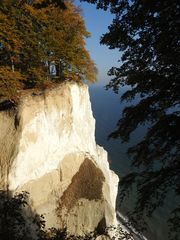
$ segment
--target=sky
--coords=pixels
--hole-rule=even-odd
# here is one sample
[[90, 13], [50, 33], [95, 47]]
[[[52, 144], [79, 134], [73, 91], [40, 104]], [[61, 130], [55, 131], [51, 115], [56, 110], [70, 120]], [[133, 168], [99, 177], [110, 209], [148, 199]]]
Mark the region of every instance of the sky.
[[87, 30], [91, 33], [91, 37], [87, 39], [86, 40], [86, 47], [90, 53], [91, 57], [95, 63], [97, 68], [98, 68], [98, 84], [103, 85], [107, 84], [110, 78], [107, 74], [108, 70], [113, 66], [118, 66], [117, 62], [120, 57], [119, 58], [120, 54], [117, 50], [112, 50], [108, 49], [108, 47], [104, 45], [100, 45], [100, 38], [102, 34], [107, 32], [108, 30], [108, 26], [112, 22], [113, 16], [111, 13], [103, 10], [97, 10], [95, 5], [83, 2], [78, 1], [80, 0], [75, 0], [76, 5], [81, 7], [82, 11], [82, 15], [85, 21], [86, 26]]

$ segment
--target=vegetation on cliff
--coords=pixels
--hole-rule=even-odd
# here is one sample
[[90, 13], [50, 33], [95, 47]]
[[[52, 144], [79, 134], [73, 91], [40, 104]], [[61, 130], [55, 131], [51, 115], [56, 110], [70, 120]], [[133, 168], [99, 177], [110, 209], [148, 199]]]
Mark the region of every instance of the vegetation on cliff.
[[[134, 159], [133, 165], [139, 167], [136, 172], [132, 172], [121, 181], [122, 196], [126, 195], [128, 187], [136, 181], [138, 185], [138, 196], [135, 209], [130, 216], [136, 227], [144, 228], [143, 216], [152, 216], [152, 214], [158, 207], [162, 206], [168, 194], [173, 194], [177, 197], [180, 193], [180, 145], [178, 129], [180, 129], [180, 114], [179, 110], [180, 102], [180, 87], [179, 83], [180, 79], [180, 41], [179, 36], [180, 28], [180, 5], [178, 0], [146, 0], [142, 1], [136, 0], [81, 0], [88, 2], [97, 4], [97, 8], [109, 9], [114, 15], [114, 19], [107, 32], [101, 37], [101, 44], [106, 44], [111, 49], [117, 49], [122, 52], [122, 56], [120, 60], [120, 66], [109, 69], [109, 75], [113, 77], [106, 88], [112, 88], [116, 93], [122, 86], [128, 86], [127, 90], [120, 99], [131, 102], [134, 98], [139, 99], [130, 106], [124, 109], [122, 118], [118, 122], [116, 130], [109, 137], [116, 138], [121, 138], [124, 143], [128, 141], [131, 133], [142, 124], [148, 126], [147, 132], [143, 139], [140, 140], [138, 144], [128, 150]], [[174, 210], [169, 219], [171, 226], [172, 239], [177, 239], [180, 232], [180, 206], [174, 206]]]
[[0, 91], [0, 100], [8, 99], [15, 102], [19, 97], [18, 90], [35, 87], [37, 88], [50, 86], [54, 82], [58, 82], [64, 80], [80, 81], [85, 79], [90, 81], [94, 81], [96, 77], [96, 68], [88, 52], [85, 48], [85, 38], [90, 35], [87, 31], [79, 9], [75, 7], [71, 1], [66, 2], [54, 0], [2, 0], [0, 4]]
[[33, 239], [40, 240], [95, 240], [99, 236], [105, 236], [101, 239], [109, 239], [109, 231], [112, 231], [119, 240], [130, 239], [128, 240], [133, 240], [132, 236], [119, 226], [118, 229], [112, 228], [103, 228], [100, 226], [97, 227], [94, 232], [92, 232], [83, 236], [76, 236], [68, 234], [67, 228], [61, 229], [51, 228], [47, 229], [45, 220], [43, 215], [39, 215], [32, 210], [29, 204], [29, 194], [26, 192], [17, 193], [13, 195], [10, 191], [2, 191], [1, 189], [0, 194], [0, 239], [3, 240], [35, 240]]

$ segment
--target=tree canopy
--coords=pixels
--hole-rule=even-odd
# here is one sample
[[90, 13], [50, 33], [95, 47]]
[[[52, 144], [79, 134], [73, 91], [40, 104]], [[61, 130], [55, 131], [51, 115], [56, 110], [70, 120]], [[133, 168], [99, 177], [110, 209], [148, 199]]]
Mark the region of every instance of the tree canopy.
[[[123, 110], [123, 115], [117, 125], [117, 129], [109, 136], [113, 138], [120, 138], [126, 143], [129, 139], [130, 135], [135, 129], [144, 124], [148, 126], [147, 132], [143, 140], [140, 140], [138, 144], [128, 150], [133, 157], [133, 164], [140, 168], [135, 172], [131, 173], [121, 181], [122, 194], [126, 192], [128, 186], [137, 180], [138, 188], [138, 197], [136, 207], [132, 215], [138, 219], [142, 219], [143, 214], [151, 215], [156, 208], [162, 205], [169, 191], [174, 191], [178, 196], [180, 193], [180, 142], [178, 129], [180, 129], [180, 114], [179, 110], [180, 100], [180, 41], [179, 37], [180, 27], [180, 5], [178, 0], [146, 0], [142, 1], [138, 0], [83, 0], [87, 2], [96, 4], [98, 8], [109, 9], [114, 15], [114, 19], [107, 32], [101, 37], [101, 44], [106, 44], [111, 49], [119, 49], [122, 53], [119, 67], [112, 67], [108, 74], [113, 77], [106, 88], [111, 88], [117, 93], [122, 86], [128, 86], [128, 90], [122, 95], [121, 100], [130, 102], [135, 98], [139, 100]], [[180, 206], [174, 206], [170, 222], [174, 227], [175, 234], [171, 239], [178, 239], [178, 235], [180, 230]], [[139, 221], [142, 228], [142, 221]]]
[[[0, 95], [1, 99], [9, 99], [14, 101], [18, 95], [17, 90], [32, 87], [38, 87], [53, 81], [68, 80], [80, 81], [84, 79], [94, 81], [96, 77], [96, 68], [88, 52], [85, 47], [85, 38], [90, 35], [87, 31], [79, 9], [73, 5], [71, 1], [64, 2], [60, 0], [3, 0], [0, 4]], [[54, 69], [53, 73], [50, 71]]]

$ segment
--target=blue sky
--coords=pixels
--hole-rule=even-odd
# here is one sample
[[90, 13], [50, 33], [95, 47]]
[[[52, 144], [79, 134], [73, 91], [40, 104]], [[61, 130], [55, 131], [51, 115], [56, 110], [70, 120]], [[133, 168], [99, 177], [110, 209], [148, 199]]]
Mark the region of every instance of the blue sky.
[[107, 71], [113, 66], [118, 66], [117, 62], [119, 58], [120, 54], [117, 50], [109, 50], [107, 46], [103, 45], [100, 45], [99, 41], [102, 34], [107, 32], [108, 28], [108, 26], [112, 22], [113, 16], [113, 15], [106, 11], [106, 12], [102, 10], [97, 10], [95, 6], [95, 5], [90, 4], [83, 2], [78, 1], [80, 0], [75, 0], [76, 5], [81, 7], [83, 11], [82, 15], [85, 21], [87, 29], [91, 34], [91, 37], [86, 40], [87, 48], [90, 53], [91, 57], [94, 61], [95, 62], [98, 69], [98, 84], [105, 85], [108, 81], [108, 79], [110, 79], [107, 75]]

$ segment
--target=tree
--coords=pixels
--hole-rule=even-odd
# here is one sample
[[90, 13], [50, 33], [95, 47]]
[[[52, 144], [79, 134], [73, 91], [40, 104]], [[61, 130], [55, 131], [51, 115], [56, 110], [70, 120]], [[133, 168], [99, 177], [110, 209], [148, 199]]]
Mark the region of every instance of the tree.
[[[18, 90], [35, 87], [38, 88], [50, 82], [66, 80], [80, 81], [85, 79], [91, 81], [95, 81], [96, 77], [96, 68], [88, 52], [85, 47], [85, 38], [89, 36], [82, 18], [80, 14], [80, 10], [75, 7], [71, 1], [64, 2], [60, 0], [3, 0], [0, 5], [0, 70], [1, 74], [0, 81], [0, 95], [2, 100], [8, 99], [14, 101], [19, 97]], [[50, 72], [50, 68], [53, 65], [57, 70], [55, 81]]]
[[33, 212], [29, 203], [29, 193], [25, 192], [11, 194], [13, 193], [8, 190], [6, 191], [0, 190], [0, 239], [3, 240], [35, 240], [33, 239], [42, 240], [64, 240], [68, 239], [66, 229], [57, 229], [53, 228], [49, 229], [45, 229], [45, 223], [44, 216]]
[[40, 238], [37, 238], [43, 240], [43, 236], [47, 235], [46, 234], [44, 229], [45, 223], [42, 216], [40, 216], [32, 212], [30, 207], [28, 203], [28, 194], [27, 192], [17, 193], [13, 196], [11, 192], [9, 191], [5, 191], [1, 190], [0, 193], [0, 239], [3, 240], [11, 240], [9, 239], [18, 240], [33, 240], [35, 235], [33, 234], [35, 234]]
[[[178, 131], [180, 128], [180, 113], [178, 109], [180, 102], [180, 87], [179, 83], [180, 79], [180, 41], [179, 37], [180, 27], [179, 23], [180, 19], [180, 8], [179, 1], [175, 0], [170, 1], [164, 0], [146, 0], [142, 1], [136, 0], [119, 0], [113, 1], [109, 0], [83, 0], [92, 3], [96, 3], [98, 8], [109, 9], [115, 16], [113, 21], [109, 28], [108, 32], [103, 35], [101, 39], [101, 44], [106, 44], [111, 49], [118, 49], [122, 51], [121, 64], [119, 67], [114, 67], [108, 71], [112, 79], [106, 87], [111, 88], [117, 93], [119, 88], [126, 85], [130, 88], [121, 97], [122, 101], [131, 101], [138, 97], [139, 102], [123, 109], [123, 115], [117, 125], [117, 129], [109, 136], [113, 138], [120, 138], [125, 142], [129, 141], [130, 134], [142, 124], [146, 124], [148, 128], [143, 140], [127, 151], [133, 156], [133, 162], [134, 166], [141, 167], [135, 172], [131, 173], [124, 178], [121, 182], [122, 195], [126, 192], [127, 188], [136, 181], [138, 192], [137, 204], [132, 216], [137, 219], [142, 219], [143, 214], [151, 216], [155, 209], [162, 205], [169, 191], [174, 191], [178, 196], [180, 193], [180, 143]], [[170, 228], [176, 233], [171, 239], [177, 239], [180, 228], [180, 224], [175, 224], [176, 229]], [[179, 215], [179, 207], [176, 205], [173, 213], [176, 216], [174, 222], [178, 223]], [[143, 223], [139, 221], [141, 228]]]

